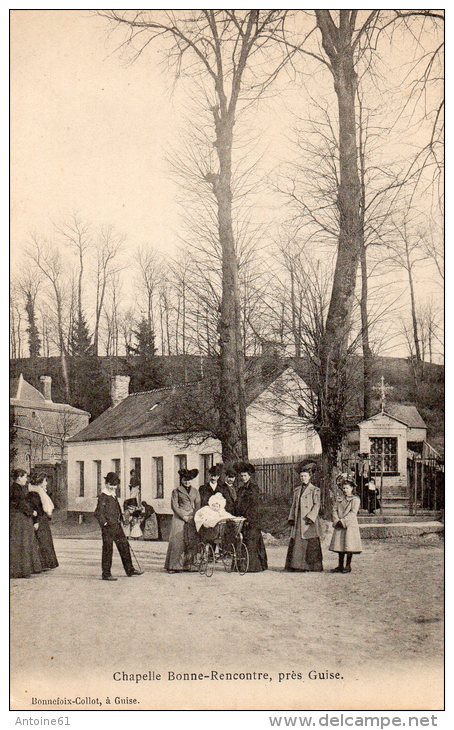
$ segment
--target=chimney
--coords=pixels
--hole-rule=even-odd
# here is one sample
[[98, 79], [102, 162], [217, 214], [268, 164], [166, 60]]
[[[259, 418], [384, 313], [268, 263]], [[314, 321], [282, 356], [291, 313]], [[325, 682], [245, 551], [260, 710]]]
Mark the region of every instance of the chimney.
[[114, 375], [111, 379], [111, 395], [112, 407], [115, 407], [117, 405], [129, 395], [129, 390], [130, 376], [120, 375]]
[[263, 358], [273, 359], [277, 360], [283, 357], [285, 353], [285, 346], [281, 342], [272, 340], [261, 340], [261, 354]]
[[42, 390], [44, 397], [46, 401], [52, 401], [52, 396], [51, 392], [52, 388], [52, 380], [51, 376], [42, 375], [44, 376], [40, 376], [40, 381], [43, 385], [42, 386]]
[[280, 342], [263, 340], [262, 342], [261, 369], [262, 374], [266, 379], [277, 375], [282, 367], [282, 360], [285, 353], [284, 347]]

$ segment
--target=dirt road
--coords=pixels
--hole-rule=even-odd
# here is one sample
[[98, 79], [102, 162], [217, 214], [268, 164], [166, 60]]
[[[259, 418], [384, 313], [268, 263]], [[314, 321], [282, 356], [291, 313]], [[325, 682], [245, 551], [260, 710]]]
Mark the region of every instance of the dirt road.
[[[134, 549], [146, 573], [141, 577], [126, 578], [116, 554], [112, 571], [120, 580], [112, 583], [100, 581], [101, 542], [94, 540], [57, 539], [56, 544], [60, 568], [25, 580], [11, 580], [11, 653], [13, 705], [22, 710], [32, 706], [31, 697], [71, 699], [79, 695], [105, 701], [116, 694], [138, 700], [141, 709], [152, 707], [245, 707], [318, 707], [353, 708], [362, 698], [372, 706], [390, 693], [389, 707], [425, 698], [432, 706], [441, 704], [441, 678], [443, 639], [443, 547], [437, 535], [423, 541], [368, 541], [362, 554], [354, 559], [351, 575], [284, 573], [285, 547], [268, 547], [270, 569], [262, 574], [226, 574], [220, 565], [210, 579], [196, 574], [167, 574], [163, 570], [166, 543], [134, 543]], [[244, 672], [248, 670], [270, 674], [268, 680], [168, 679], [168, 672]], [[149, 672], [161, 675], [161, 679], [115, 679], [115, 671], [127, 676]], [[326, 572], [336, 565], [336, 556], [324, 551]], [[339, 678], [309, 678], [309, 672], [339, 674]], [[132, 709], [120, 704], [116, 709]]]

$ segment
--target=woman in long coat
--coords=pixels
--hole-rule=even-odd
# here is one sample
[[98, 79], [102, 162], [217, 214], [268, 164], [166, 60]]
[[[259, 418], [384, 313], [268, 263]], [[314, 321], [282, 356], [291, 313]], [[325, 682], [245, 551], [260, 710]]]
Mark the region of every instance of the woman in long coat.
[[30, 502], [27, 483], [28, 479], [27, 472], [21, 468], [14, 471], [14, 482], [10, 491], [10, 578], [28, 578], [34, 573], [40, 573], [42, 568], [39, 553], [39, 546], [35, 534], [33, 519], [37, 514]]
[[318, 572], [323, 571], [322, 555], [320, 539], [322, 535], [321, 524], [319, 515], [320, 507], [320, 489], [311, 483], [311, 479], [315, 464], [302, 464], [298, 466], [301, 484], [294, 491], [292, 504], [288, 520], [291, 527], [291, 533], [285, 566], [285, 571]]
[[34, 519], [36, 530], [36, 537], [38, 541], [39, 547], [40, 558], [43, 570], [55, 569], [59, 565], [55, 551], [50, 526], [54, 505], [51, 499], [47, 493], [47, 474], [41, 470], [37, 469], [32, 471], [30, 475], [29, 494], [29, 500], [36, 514]]
[[200, 507], [200, 495], [198, 489], [192, 487], [190, 482], [199, 474], [198, 469], [179, 469], [180, 485], [172, 491], [171, 504], [173, 515], [167, 553], [164, 567], [169, 573], [180, 572], [183, 568], [190, 571], [190, 566], [187, 559], [191, 542], [196, 542], [197, 538], [194, 522], [194, 514]]
[[[351, 480], [347, 480], [342, 487], [343, 495], [339, 496], [334, 503], [333, 512], [333, 523], [334, 529], [329, 549], [338, 553], [339, 564], [332, 572], [345, 573], [351, 573], [351, 563], [353, 554], [358, 554], [362, 552], [362, 547], [360, 533], [357, 516], [360, 506], [360, 498], [354, 494], [354, 484]], [[346, 565], [344, 568], [344, 559], [346, 555]]]
[[266, 570], [268, 566], [267, 555], [261, 529], [260, 499], [259, 490], [257, 484], [251, 479], [251, 475], [255, 473], [254, 465], [247, 463], [241, 463], [238, 468], [241, 484], [238, 490], [235, 511], [236, 516], [246, 517], [242, 532], [244, 541], [248, 550], [249, 556], [249, 563], [248, 572], [260, 572]]

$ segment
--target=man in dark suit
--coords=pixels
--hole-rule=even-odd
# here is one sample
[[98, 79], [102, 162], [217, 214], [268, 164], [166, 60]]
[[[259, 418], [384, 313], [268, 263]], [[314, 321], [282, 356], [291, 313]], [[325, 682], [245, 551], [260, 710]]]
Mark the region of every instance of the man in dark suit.
[[102, 531], [102, 580], [114, 581], [118, 580], [111, 575], [111, 571], [113, 552], [113, 543], [115, 542], [126, 573], [128, 577], [143, 574], [133, 568], [130, 547], [122, 528], [122, 511], [116, 495], [116, 489], [120, 482], [118, 475], [110, 471], [105, 477], [105, 484], [98, 498], [98, 503], [94, 513]]
[[212, 465], [208, 471], [209, 481], [201, 486], [200, 485], [199, 491], [201, 503], [201, 507], [207, 506], [209, 501], [210, 497], [216, 493], [221, 491], [219, 484], [219, 479], [221, 471], [221, 465]]

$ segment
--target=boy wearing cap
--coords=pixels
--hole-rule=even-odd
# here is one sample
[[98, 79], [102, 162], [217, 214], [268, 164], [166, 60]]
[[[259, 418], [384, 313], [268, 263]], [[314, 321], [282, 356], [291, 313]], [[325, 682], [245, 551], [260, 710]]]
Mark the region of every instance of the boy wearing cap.
[[125, 536], [121, 525], [122, 517], [122, 511], [116, 495], [116, 489], [121, 480], [115, 472], [109, 472], [105, 477], [105, 484], [98, 498], [98, 503], [94, 514], [102, 530], [102, 580], [114, 581], [118, 580], [111, 575], [111, 571], [113, 552], [113, 543], [115, 542], [126, 573], [128, 577], [143, 574], [133, 568], [129, 544]]

